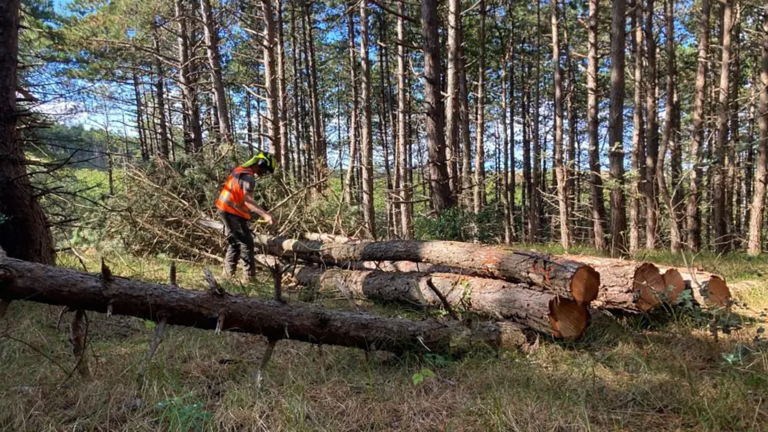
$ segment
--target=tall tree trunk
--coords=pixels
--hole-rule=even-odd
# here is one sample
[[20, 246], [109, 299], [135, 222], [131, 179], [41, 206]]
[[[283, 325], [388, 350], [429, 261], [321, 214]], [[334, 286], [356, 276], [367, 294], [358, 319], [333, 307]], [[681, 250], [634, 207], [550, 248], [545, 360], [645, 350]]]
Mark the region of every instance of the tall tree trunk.
[[722, 50], [717, 114], [718, 115], [717, 137], [713, 151], [712, 177], [713, 185], [713, 208], [715, 247], [716, 252], [727, 252], [730, 248], [730, 216], [726, 212], [726, 174], [724, 169], [726, 148], [728, 144], [729, 98], [729, 88], [730, 66], [733, 20], [733, 0], [724, 0], [722, 13], [721, 32]]
[[459, 175], [458, 168], [459, 117], [458, 106], [459, 84], [458, 84], [460, 53], [459, 27], [461, 18], [461, 0], [449, 0], [447, 39], [448, 50], [447, 69], [446, 120], [446, 156], [450, 181], [450, 187], [453, 194], [458, 196], [459, 190], [458, 179]]
[[280, 96], [278, 90], [276, 69], [275, 48], [276, 42], [274, 13], [272, 7], [272, 0], [261, 0], [262, 12], [264, 23], [264, 31], [265, 39], [262, 44], [265, 73], [264, 76], [265, 80], [267, 108], [267, 135], [268, 135], [272, 152], [279, 159], [282, 154], [279, 125], [279, 112]]
[[364, 230], [369, 238], [376, 238], [373, 186], [373, 159], [371, 93], [371, 75], [368, 48], [368, 9], [367, 0], [361, 0], [360, 5], [360, 13], [361, 43], [360, 47], [361, 71], [361, 102], [362, 106], [361, 137], [362, 190], [362, 205], [364, 224]]
[[766, 186], [768, 182], [768, 5], [765, 5], [762, 39], [762, 55], [760, 65], [760, 74], [761, 88], [759, 98], [758, 118], [759, 140], [756, 171], [753, 196], [750, 212], [750, 218], [749, 235], [747, 253], [753, 256], [759, 255], [762, 250], [762, 240], [763, 222], [766, 191]]
[[[640, 248], [640, 226], [641, 192], [644, 176], [643, 164], [645, 156], [645, 134], [643, 110], [643, 60], [642, 49], [644, 33], [643, 28], [639, 24], [643, 18], [642, 9], [639, 4], [635, 6], [631, 21], [633, 30], [631, 35], [632, 49], [634, 60], [633, 136], [632, 140], [633, 146], [631, 157], [631, 165], [633, 172], [631, 187], [629, 222], [629, 254], [634, 255]], [[639, 3], [643, 0], [635, 0]]]
[[667, 206], [670, 228], [670, 249], [672, 253], [679, 253], [681, 248], [681, 237], [675, 199], [670, 195], [666, 180], [664, 167], [667, 149], [672, 149], [673, 188], [677, 188], [675, 180], [679, 180], [679, 174], [675, 173], [675, 164], [679, 162], [676, 158], [675, 151], [679, 151], [677, 140], [678, 129], [676, 118], [680, 115], [677, 111], [678, 107], [677, 92], [675, 83], [677, 71], [676, 66], [674, 31], [674, 0], [665, 0], [667, 69], [666, 90], [665, 122], [661, 147], [659, 150], [657, 168], [657, 181], [659, 190], [663, 203]]
[[404, 239], [413, 239], [413, 220], [412, 207], [410, 206], [412, 185], [408, 173], [410, 151], [408, 146], [407, 105], [406, 72], [405, 29], [403, 16], [405, 12], [404, 7], [404, 0], [398, 0], [398, 10], [399, 14], [397, 24], [398, 49], [397, 64], [397, 91], [398, 95], [397, 124], [397, 141], [398, 175], [400, 187], [399, 201], [401, 220], [401, 234]]
[[202, 148], [202, 131], [200, 121], [200, 116], [196, 92], [192, 82], [190, 71], [190, 49], [189, 36], [187, 26], [188, 14], [185, 0], [175, 0], [175, 9], [178, 35], [177, 36], [179, 56], [179, 85], [182, 92], [184, 117], [185, 121], [184, 135], [185, 141], [185, 148], [187, 152], [195, 152]]
[[485, 126], [484, 113], [485, 109], [484, 104], [485, 51], [485, 0], [480, 0], [479, 11], [480, 18], [479, 31], [479, 46], [480, 50], [478, 60], [478, 78], [476, 98], [476, 108], [477, 112], [475, 133], [476, 143], [473, 200], [473, 209], [476, 214], [482, 211], [485, 201], [485, 171], [484, 167], [485, 159], [485, 149], [484, 144]]
[[[314, 144], [313, 151], [315, 159], [315, 168], [316, 180], [319, 180], [324, 174], [327, 169], [327, 149], [324, 134], [324, 128], [321, 113], [318, 91], [318, 80], [316, 63], [313, 30], [313, 22], [311, 4], [308, 0], [304, 2], [306, 26], [305, 41], [308, 58], [307, 66], [309, 70], [308, 75], [310, 79], [310, 104], [312, 121], [313, 139]], [[321, 183], [317, 188], [321, 190], [324, 186]]]
[[509, 147], [509, 184], [506, 191], [509, 208], [508, 213], [509, 221], [508, 221], [511, 231], [511, 242], [519, 238], [516, 224], [515, 213], [516, 184], [515, 153], [515, 73], [515, 40], [510, 42], [510, 61], [508, 67], [509, 91], [508, 96], [510, 140]]
[[589, 149], [589, 163], [592, 206], [592, 227], [595, 248], [603, 251], [606, 247], [605, 240], [604, 223], [606, 216], [600, 160], [600, 151], [598, 138], [599, 130], [598, 103], [598, 26], [599, 0], [589, 0], [588, 39], [587, 97], [587, 114]]
[[698, 251], [701, 246], [701, 213], [699, 205], [702, 173], [701, 164], [704, 147], [704, 111], [706, 83], [708, 64], [708, 56], [710, 32], [709, 28], [710, 10], [710, 0], [701, 0], [701, 8], [697, 63], [697, 69], [695, 81], [694, 106], [692, 117], [692, 140], [690, 150], [693, 160], [691, 169], [690, 188], [686, 212], [686, 217], [688, 248], [692, 251]]
[[358, 154], [357, 128], [358, 124], [358, 120], [357, 116], [358, 110], [357, 64], [357, 56], [355, 46], [355, 37], [353, 7], [351, 3], [348, 7], [347, 18], [348, 38], [350, 62], [350, 77], [352, 89], [352, 106], [350, 114], [349, 145], [350, 149], [349, 164], [347, 171], [346, 180], [345, 198], [348, 204], [354, 203], [356, 195], [354, 191], [354, 176], [356, 168], [356, 162]]
[[[527, 236], [527, 241], [531, 243], [535, 243], [536, 239], [534, 238], [535, 212], [531, 209], [534, 184], [532, 180], [531, 167], [531, 109], [531, 92], [530, 85], [526, 85], [523, 95], [523, 104], [522, 106], [523, 116], [523, 211], [526, 216]], [[531, 71], [530, 58], [528, 58], [526, 68], [526, 77], [528, 77], [526, 84], [530, 84], [530, 73]]]
[[286, 75], [285, 68], [285, 51], [283, 11], [283, 0], [277, 0], [277, 9], [276, 13], [277, 19], [276, 23], [277, 29], [277, 35], [276, 46], [277, 50], [278, 98], [279, 121], [278, 130], [278, 138], [280, 145], [280, 154], [277, 155], [281, 170], [284, 174], [290, 172], [290, 154], [289, 147], [287, 111]]
[[213, 86], [213, 90], [218, 117], [217, 119], [220, 133], [223, 140], [228, 144], [234, 144], [234, 137], [232, 132], [229, 112], [223, 80], [216, 25], [213, 14], [210, 0], [200, 0], [201, 6], [201, 13], [204, 26], [205, 41], [207, 54], [211, 70], [211, 78]]
[[159, 153], [162, 158], [168, 160], [169, 158], [169, 149], [168, 130], [165, 113], [164, 79], [160, 48], [160, 44], [157, 25], [153, 25], [152, 39], [153, 43], [155, 69], [157, 76], [157, 80], [155, 84], [156, 98], [156, 105], [155, 116], [159, 129]]
[[625, 198], [623, 189], [624, 163], [623, 136], [624, 86], [626, 8], [625, 0], [614, 0], [612, 6], [611, 47], [611, 80], [609, 120], [608, 135], [610, 148], [609, 152], [611, 187], [611, 253], [614, 256], [626, 254], [626, 217]]
[[726, 187], [726, 213], [730, 222], [729, 235], [730, 248], [734, 248], [741, 237], [741, 207], [738, 202], [733, 202], [740, 197], [741, 184], [739, 180], [740, 174], [737, 168], [740, 163], [741, 152], [737, 150], [740, 146], [739, 117], [739, 91], [742, 84], [741, 79], [741, 51], [740, 46], [741, 28], [740, 24], [741, 12], [741, 4], [736, 1], [733, 36], [733, 59], [730, 71], [732, 75], [730, 90], [730, 114], [729, 118], [730, 138], [727, 148], [726, 161], [727, 174]]
[[302, 146], [304, 142], [302, 138], [303, 134], [301, 119], [301, 87], [299, 84], [299, 78], [301, 71], [299, 64], [300, 59], [298, 38], [297, 37], [297, 22], [296, 18], [297, 12], [295, 5], [296, 2], [290, 2], [291, 18], [290, 26], [291, 32], [290, 36], [291, 40], [291, 52], [293, 71], [293, 126], [295, 138], [294, 157], [293, 156], [292, 172], [299, 182], [305, 179], [304, 170], [306, 166], [303, 162], [302, 153]]
[[437, 0], [421, 0], [421, 11], [422, 31], [424, 39], [423, 51], [424, 55], [425, 100], [427, 113], [426, 123], [429, 172], [429, 180], [431, 187], [431, 200], [434, 210], [438, 214], [454, 205], [453, 197], [449, 188], [448, 175], [445, 158], [445, 141], [443, 117], [444, 111], [442, 106], [440, 48], [438, 30], [437, 7]]
[[[575, 170], [576, 152], [576, 140], [578, 124], [576, 120], [575, 109], [576, 89], [575, 68], [571, 53], [571, 47], [569, 39], [569, 29], [567, 15], [567, 8], [563, 8], [563, 17], [564, 45], [567, 80], [565, 101], [566, 105], [566, 114], [568, 125], [568, 137], [566, 170], [569, 213], [570, 218], [576, 216], [576, 208], [575, 204], [577, 200], [578, 189], [575, 188], [576, 178], [580, 173]], [[571, 241], [573, 242], [574, 233], [571, 234]]]
[[562, 83], [562, 71], [560, 65], [559, 31], [558, 32], [559, 10], [557, 0], [553, 0], [551, 6], [552, 51], [554, 74], [554, 106], [555, 114], [554, 137], [554, 154], [557, 183], [560, 225], [560, 243], [567, 252], [571, 244], [571, 240], [566, 170], [564, 165], [563, 134], [563, 106]]
[[[542, 215], [542, 202], [541, 193], [545, 186], [545, 182], [542, 181], [542, 172], [541, 168], [542, 162], [542, 155], [540, 133], [540, 99], [541, 57], [540, 49], [534, 50], [535, 62], [535, 72], [533, 89], [534, 93], [534, 109], [532, 121], [532, 138], [533, 150], [532, 184], [529, 209], [530, 213], [530, 236], [531, 242], [537, 242], [540, 238], [540, 230]], [[541, 48], [541, 0], [536, 0], [536, 46]]]
[[387, 48], [388, 44], [386, 30], [386, 17], [383, 12], [378, 14], [378, 26], [380, 37], [380, 60], [379, 65], [381, 94], [379, 114], [379, 121], [380, 141], [382, 146], [385, 175], [385, 203], [387, 227], [387, 238], [390, 239], [394, 236], [394, 221], [393, 214], [394, 214], [392, 202], [393, 186], [390, 163], [389, 135], [390, 125], [388, 122], [388, 115], [391, 111], [389, 104], [389, 88], [386, 77], [388, 73], [387, 62], [386, 60], [388, 55]]
[[646, 145], [645, 178], [644, 188], [646, 199], [646, 249], [652, 250], [656, 247], [658, 216], [659, 211], [656, 186], [657, 169], [656, 165], [659, 151], [657, 81], [657, 44], [653, 26], [653, 21], [655, 4], [654, 0], [647, 0], [645, 12], [645, 35], [647, 66], [646, 87]]
[[149, 158], [148, 140], [146, 136], [146, 131], [144, 123], [143, 104], [142, 96], [140, 90], [138, 77], [135, 71], [133, 74], [133, 80], [134, 94], [136, 105], [136, 119], [138, 136], [142, 161], [147, 162]]
[[26, 170], [26, 158], [23, 147], [23, 142], [17, 130], [17, 120], [21, 113], [16, 105], [16, 93], [18, 82], [18, 33], [20, 25], [20, 0], [9, 0], [0, 2], [0, 72], [0, 140], [0, 216], [3, 220], [0, 224], [0, 245], [10, 257], [47, 264], [54, 264], [54, 254], [53, 241], [46, 216], [33, 194], [30, 178]]
[[462, 147], [461, 162], [461, 177], [463, 205], [470, 209], [473, 205], [473, 197], [471, 193], [473, 181], [472, 177], [471, 156], [471, 147], [469, 121], [469, 113], [468, 90], [463, 44], [463, 29], [461, 19], [457, 24], [459, 52], [457, 60], [459, 87], [459, 127]]

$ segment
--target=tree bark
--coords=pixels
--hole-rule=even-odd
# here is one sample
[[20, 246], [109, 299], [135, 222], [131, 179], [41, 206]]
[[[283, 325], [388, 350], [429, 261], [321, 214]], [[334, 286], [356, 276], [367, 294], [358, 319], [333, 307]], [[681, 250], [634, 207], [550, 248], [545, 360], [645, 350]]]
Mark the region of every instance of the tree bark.
[[201, 15], [204, 26], [205, 41], [207, 54], [211, 71], [211, 78], [213, 86], [214, 99], [218, 117], [218, 125], [221, 136], [227, 144], [232, 145], [234, 142], [234, 137], [232, 132], [229, 112], [223, 80], [216, 25], [213, 14], [210, 0], [200, 0], [201, 6]]
[[691, 169], [690, 190], [687, 204], [686, 217], [688, 248], [692, 251], [698, 251], [701, 246], [701, 213], [699, 205], [702, 172], [701, 165], [704, 146], [704, 108], [706, 93], [706, 80], [708, 65], [710, 5], [710, 0], [701, 0], [701, 14], [699, 22], [699, 37], [697, 63], [697, 69], [695, 81], [694, 106], [692, 117], [692, 138], [690, 152], [693, 157], [693, 161]]
[[480, 0], [479, 11], [480, 18], [479, 29], [479, 45], [480, 51], [478, 57], [478, 75], [476, 100], [476, 123], [475, 134], [476, 142], [473, 199], [473, 209], [476, 214], [481, 212], [485, 203], [485, 149], [484, 145], [485, 123], [484, 90], [485, 68], [485, 0]]
[[599, 0], [589, 0], [588, 39], [587, 97], [587, 115], [589, 147], [589, 163], [592, 206], [591, 214], [594, 245], [596, 249], [603, 251], [606, 247], [605, 240], [604, 223], [606, 216], [600, 160], [600, 153], [598, 137], [599, 129], [598, 104], [598, 26]]
[[500, 348], [509, 348], [521, 345], [526, 340], [519, 326], [504, 323], [496, 324], [481, 324], [472, 331], [456, 323], [443, 323], [435, 321], [410, 321], [402, 319], [378, 317], [362, 313], [338, 311], [302, 305], [290, 305], [272, 300], [258, 300], [225, 293], [221, 295], [117, 277], [106, 277], [3, 257], [0, 253], [0, 298], [6, 301], [17, 300], [28, 300], [46, 304], [67, 306], [71, 308], [133, 317], [176, 325], [207, 329], [260, 334], [271, 340], [289, 339], [313, 343], [352, 347], [368, 350], [434, 352], [460, 352], [484, 345]]
[[53, 241], [46, 216], [33, 194], [30, 178], [26, 170], [26, 158], [23, 147], [23, 142], [17, 130], [17, 121], [21, 113], [16, 104], [16, 91], [18, 83], [18, 40], [20, 5], [20, 0], [0, 1], [0, 239], [0, 246], [6, 249], [10, 256], [25, 260], [50, 264], [54, 263], [54, 254]]
[[355, 45], [355, 35], [353, 13], [353, 8], [351, 4], [348, 6], [347, 19], [348, 37], [350, 64], [350, 78], [352, 89], [352, 105], [349, 122], [350, 122], [348, 138], [350, 150], [349, 163], [346, 176], [345, 198], [347, 203], [351, 204], [355, 203], [354, 182], [354, 177], [358, 152], [358, 131], [357, 133], [358, 120], [357, 116], [358, 110], [357, 59]]
[[608, 133], [610, 150], [609, 151], [611, 187], [611, 254], [614, 256], [626, 254], [626, 217], [625, 198], [623, 189], [624, 163], [623, 136], [624, 82], [626, 5], [625, 0], [614, 0], [612, 6], [611, 51], [611, 85], [609, 122]]
[[756, 256], [762, 252], [762, 236], [766, 188], [768, 181], [768, 4], [764, 14], [762, 41], [762, 53], [760, 65], [760, 77], [761, 85], [759, 97], [758, 120], [759, 139], [753, 193], [751, 206], [748, 245], [747, 251], [749, 255]]
[[564, 164], [563, 135], [563, 106], [562, 83], [562, 71], [560, 65], [560, 55], [558, 23], [559, 19], [559, 7], [556, 0], [552, 1], [551, 19], [553, 59], [554, 77], [554, 107], [555, 113], [554, 136], [554, 154], [557, 183], [560, 224], [560, 243], [566, 251], [570, 248], [571, 242], [570, 225], [566, 169]]
[[390, 273], [378, 271], [360, 271], [336, 269], [323, 269], [307, 266], [296, 269], [294, 276], [301, 285], [318, 287], [319, 291], [341, 292], [354, 298], [362, 298], [379, 301], [390, 301], [428, 307], [441, 307], [445, 305], [429, 284], [433, 285], [445, 299], [451, 308], [459, 308], [500, 319], [509, 319], [543, 333], [562, 338], [573, 339], [580, 337], [586, 329], [589, 319], [589, 313], [586, 306], [560, 297], [534, 290], [525, 284], [451, 274], [431, 273]]
[[541, 287], [537, 288], [582, 303], [588, 303], [596, 297], [600, 279], [600, 275], [588, 266], [565, 260], [551, 260], [547, 255], [517, 251], [507, 251], [477, 244], [441, 241], [411, 241], [401, 240], [377, 242], [364, 242], [342, 245], [308, 241], [290, 240], [256, 234], [255, 240], [267, 253], [277, 256], [296, 257], [307, 260], [340, 263], [352, 261], [394, 261], [401, 260], [419, 262], [424, 262], [469, 270], [483, 276], [522, 282]]
[[362, 206], [364, 230], [368, 238], [376, 239], [376, 231], [373, 188], [373, 148], [372, 135], [371, 82], [370, 60], [368, 50], [368, 9], [367, 0], [362, 0], [359, 5], [360, 15], [361, 41], [360, 48], [361, 70], [361, 103], [362, 107], [361, 136], [362, 191]]
[[719, 88], [717, 116], [718, 117], [717, 138], [714, 145], [712, 166], [714, 235], [715, 251], [720, 252], [727, 252], [730, 248], [730, 216], [726, 211], [726, 176], [724, 168], [726, 148], [728, 144], [729, 98], [729, 86], [732, 30], [734, 21], [733, 16], [733, 0], [724, 0], [722, 4], [723, 9], [721, 27], [722, 49]]
[[429, 182], [431, 186], [431, 201], [434, 211], [438, 214], [454, 205], [454, 201], [450, 191], [445, 158], [445, 139], [443, 117], [444, 111], [442, 106], [440, 48], [438, 30], [437, 7], [437, 0], [421, 0], [421, 16], [423, 37], [425, 94], [424, 96], [427, 114], [426, 122], [429, 174]]

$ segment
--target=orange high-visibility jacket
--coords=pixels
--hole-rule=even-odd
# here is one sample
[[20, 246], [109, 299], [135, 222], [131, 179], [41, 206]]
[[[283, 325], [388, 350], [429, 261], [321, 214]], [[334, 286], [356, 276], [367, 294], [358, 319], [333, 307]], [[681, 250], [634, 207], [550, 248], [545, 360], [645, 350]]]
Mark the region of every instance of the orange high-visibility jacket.
[[221, 210], [244, 218], [249, 221], [251, 218], [250, 212], [245, 203], [245, 192], [241, 186], [239, 181], [242, 174], [254, 175], [252, 168], [237, 167], [231, 173], [216, 202], [216, 207]]

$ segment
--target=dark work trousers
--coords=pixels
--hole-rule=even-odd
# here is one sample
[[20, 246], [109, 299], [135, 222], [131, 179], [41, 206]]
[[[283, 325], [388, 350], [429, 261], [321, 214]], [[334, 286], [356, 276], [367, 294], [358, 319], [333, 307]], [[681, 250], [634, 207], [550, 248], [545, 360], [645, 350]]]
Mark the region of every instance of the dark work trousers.
[[225, 257], [225, 274], [230, 277], [235, 276], [238, 260], [242, 257], [243, 263], [244, 276], [251, 279], [255, 274], [254, 241], [246, 219], [230, 213], [220, 211], [219, 214], [224, 226], [228, 244]]

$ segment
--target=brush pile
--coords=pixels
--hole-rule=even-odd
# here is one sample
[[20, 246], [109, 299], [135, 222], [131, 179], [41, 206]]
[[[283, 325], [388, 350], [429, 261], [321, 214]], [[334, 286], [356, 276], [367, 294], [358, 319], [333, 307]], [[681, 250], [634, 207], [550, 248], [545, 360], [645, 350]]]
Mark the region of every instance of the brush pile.
[[508, 321], [557, 338], [575, 339], [585, 334], [590, 318], [590, 310], [598, 308], [629, 313], [645, 313], [685, 301], [698, 304], [702, 308], [725, 308], [730, 301], [729, 289], [721, 277], [697, 270], [660, 269], [652, 263], [582, 256], [556, 256], [469, 243], [441, 241], [360, 241], [347, 237], [313, 233], [303, 235], [304, 240], [291, 240], [263, 235], [255, 236], [264, 254], [258, 258], [263, 265], [273, 266], [276, 257], [292, 262], [292, 280], [297, 286], [312, 287], [311, 293], [329, 292], [340, 293], [351, 301], [364, 299], [446, 309], [455, 318], [462, 312], [470, 312], [501, 321]]

